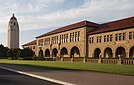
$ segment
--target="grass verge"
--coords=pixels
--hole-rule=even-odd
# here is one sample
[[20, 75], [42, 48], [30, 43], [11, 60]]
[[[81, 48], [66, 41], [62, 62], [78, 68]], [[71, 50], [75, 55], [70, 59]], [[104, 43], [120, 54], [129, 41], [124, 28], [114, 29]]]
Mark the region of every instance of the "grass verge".
[[99, 64], [91, 63], [75, 62], [67, 62], [51, 61], [41, 61], [25, 60], [12, 60], [0, 59], [0, 63], [9, 64], [17, 65], [22, 66], [37, 68], [41, 69], [54, 70], [71, 70], [86, 71], [91, 71], [104, 72], [108, 73], [121, 74], [129, 75], [134, 76], [134, 65], [126, 65], [110, 64]]

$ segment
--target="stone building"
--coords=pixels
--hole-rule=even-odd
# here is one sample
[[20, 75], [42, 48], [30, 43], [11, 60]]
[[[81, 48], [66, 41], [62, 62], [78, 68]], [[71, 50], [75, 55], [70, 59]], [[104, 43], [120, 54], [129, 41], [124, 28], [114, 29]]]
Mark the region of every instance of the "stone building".
[[[43, 56], [46, 57], [83, 57], [87, 56], [88, 42], [88, 38], [87, 36], [88, 32], [92, 30], [98, 26], [99, 25], [92, 22], [87, 21], [83, 21], [81, 22], [80, 22], [73, 24], [63, 27], [57, 29], [50, 32], [44, 34], [40, 36], [36, 37], [36, 44], [37, 42], [36, 47], [37, 51], [35, 52], [38, 57], [40, 51], [44, 52], [43, 53]], [[26, 47], [26, 46], [27, 45], [23, 46]]]
[[[73, 58], [84, 57], [92, 57], [99, 58], [100, 54], [103, 58], [115, 58], [119, 56], [123, 58], [128, 58], [133, 57], [134, 53], [134, 27], [134, 17], [130, 17], [128, 18], [119, 20], [106, 23], [102, 24], [99, 24], [88, 21], [84, 21], [73, 24], [63, 27], [57, 29], [52, 31], [36, 37], [36, 44], [33, 44], [34, 45], [36, 49], [35, 52], [38, 57], [39, 53], [40, 53], [45, 57], [60, 57], [58, 58], [66, 57], [70, 58], [75, 57]], [[26, 44], [22, 46], [24, 47], [28, 47], [32, 45], [32, 43], [30, 44]]]
[[36, 51], [36, 47], [37, 49], [36, 44], [36, 40], [34, 40], [24, 45], [21, 46], [24, 48], [29, 48], [33, 50], [35, 53]]
[[89, 50], [88, 51], [88, 56], [90, 57], [94, 57], [99, 58], [100, 54], [103, 58], [116, 58], [120, 56], [120, 57], [125, 58], [134, 58], [134, 17], [130, 17], [128, 18], [119, 20], [107, 23], [102, 24], [96, 29], [88, 33], [88, 40], [89, 38], [88, 46]]
[[10, 19], [8, 26], [8, 48], [19, 48], [19, 25], [17, 20], [15, 16], [14, 17], [14, 13]]

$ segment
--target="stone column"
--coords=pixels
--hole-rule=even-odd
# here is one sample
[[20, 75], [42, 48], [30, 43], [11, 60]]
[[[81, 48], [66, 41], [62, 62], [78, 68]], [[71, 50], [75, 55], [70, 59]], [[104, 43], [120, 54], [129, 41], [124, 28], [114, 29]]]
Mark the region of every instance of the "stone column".
[[102, 56], [103, 55], [99, 55], [98, 64], [101, 64], [103, 62], [101, 60]]
[[92, 57], [94, 57], [94, 53], [92, 53]]
[[104, 58], [104, 53], [100, 53], [102, 54], [98, 57]]
[[112, 53], [112, 58], [115, 58], [116, 57], [116, 53]]
[[72, 62], [74, 62], [74, 58], [72, 56], [71, 61]]
[[87, 58], [85, 57], [83, 60], [84, 63], [87, 62]]
[[70, 33], [68, 33], [68, 42], [70, 42]]
[[64, 60], [63, 56], [61, 59], [62, 63]]
[[119, 58], [117, 62], [117, 64], [121, 64], [121, 55], [118, 55], [118, 59]]
[[129, 58], [129, 52], [126, 52], [126, 58]]

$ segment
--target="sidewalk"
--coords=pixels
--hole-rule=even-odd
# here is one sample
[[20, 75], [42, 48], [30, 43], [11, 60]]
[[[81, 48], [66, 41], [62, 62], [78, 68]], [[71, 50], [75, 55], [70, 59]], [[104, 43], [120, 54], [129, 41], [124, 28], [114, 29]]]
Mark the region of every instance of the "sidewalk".
[[12, 69], [21, 71], [26, 72], [28, 73], [37, 75], [50, 78], [58, 80], [67, 82], [79, 85], [134, 85], [134, 76], [117, 75], [115, 74], [102, 73], [96, 72], [84, 71], [80, 71], [64, 70], [44, 70], [33, 68], [24, 67], [15, 65], [0, 64], [0, 67], [4, 67]]

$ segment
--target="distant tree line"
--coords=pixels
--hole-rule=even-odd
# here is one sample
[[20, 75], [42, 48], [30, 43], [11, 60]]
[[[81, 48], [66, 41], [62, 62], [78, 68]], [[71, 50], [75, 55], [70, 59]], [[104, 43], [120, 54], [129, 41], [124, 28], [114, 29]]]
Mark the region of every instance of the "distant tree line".
[[16, 59], [20, 58], [24, 59], [28, 58], [32, 58], [35, 54], [31, 49], [27, 48], [19, 49], [20, 48], [14, 49], [9, 49], [8, 47], [4, 47], [1, 43], [0, 48], [0, 58], [5, 58]]

